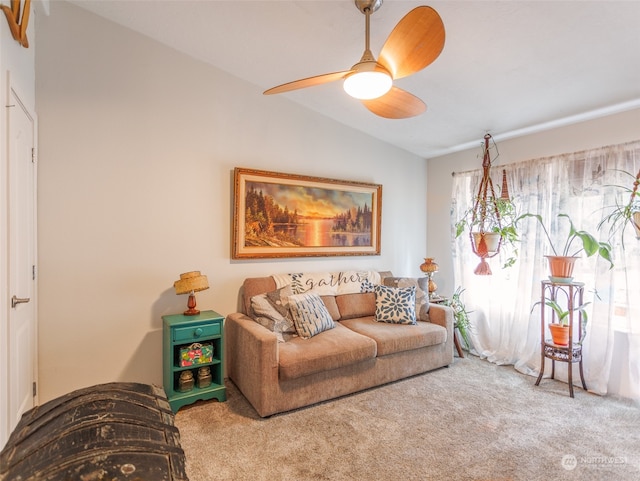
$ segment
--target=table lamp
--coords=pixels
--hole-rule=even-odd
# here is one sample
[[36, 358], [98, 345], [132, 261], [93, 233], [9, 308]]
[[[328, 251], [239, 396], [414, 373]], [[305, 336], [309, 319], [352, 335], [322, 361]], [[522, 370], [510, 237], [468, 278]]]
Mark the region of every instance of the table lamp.
[[425, 273], [427, 277], [428, 281], [428, 285], [429, 299], [432, 299], [436, 297], [436, 293], [437, 287], [436, 283], [432, 279], [434, 273], [438, 272], [439, 268], [438, 264], [434, 260], [434, 258], [425, 258], [425, 262], [422, 264], [420, 266], [421, 271]]
[[195, 292], [205, 290], [209, 288], [207, 277], [205, 275], [201, 275], [200, 271], [194, 271], [180, 274], [180, 279], [174, 282], [174, 287], [177, 295], [185, 294], [189, 294], [187, 306], [188, 306], [188, 310], [184, 311], [183, 315], [196, 315], [200, 313], [200, 311], [196, 309], [196, 301]]

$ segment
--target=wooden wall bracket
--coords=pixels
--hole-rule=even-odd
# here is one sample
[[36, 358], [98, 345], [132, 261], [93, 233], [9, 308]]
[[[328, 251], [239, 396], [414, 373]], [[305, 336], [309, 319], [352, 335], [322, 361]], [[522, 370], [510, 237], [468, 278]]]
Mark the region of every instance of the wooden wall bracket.
[[14, 39], [20, 43], [24, 48], [28, 48], [29, 45], [26, 32], [30, 13], [30, 6], [31, 0], [25, 0], [22, 9], [20, 7], [20, 0], [11, 0], [11, 8], [5, 5], [0, 5], [0, 9], [5, 13], [11, 33]]

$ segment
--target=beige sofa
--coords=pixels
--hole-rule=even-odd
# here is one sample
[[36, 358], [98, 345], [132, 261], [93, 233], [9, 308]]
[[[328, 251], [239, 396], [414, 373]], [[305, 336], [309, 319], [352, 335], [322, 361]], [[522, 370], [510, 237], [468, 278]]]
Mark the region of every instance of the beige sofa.
[[[451, 308], [435, 304], [429, 305], [428, 320], [420, 320], [414, 325], [391, 324], [374, 321], [376, 302], [374, 293], [355, 293], [321, 297], [335, 322], [335, 327], [308, 339], [296, 338], [279, 343], [275, 334], [252, 319], [251, 297], [276, 290], [274, 277], [246, 278], [240, 293], [239, 309], [243, 311], [228, 315], [225, 324], [225, 339], [228, 376], [245, 396], [260, 416], [264, 417], [359, 391], [445, 366], [453, 362], [453, 312]], [[382, 283], [390, 285], [390, 273], [382, 273]]]

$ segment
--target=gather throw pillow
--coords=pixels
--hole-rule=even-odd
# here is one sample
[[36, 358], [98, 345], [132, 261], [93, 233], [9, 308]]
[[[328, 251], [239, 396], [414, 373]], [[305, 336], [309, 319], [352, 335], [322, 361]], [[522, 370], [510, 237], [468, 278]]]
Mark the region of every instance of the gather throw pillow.
[[415, 302], [416, 319], [424, 321], [429, 321], [428, 313], [429, 311], [429, 297], [425, 282], [425, 290], [421, 286], [421, 281], [426, 281], [426, 278], [392, 277], [386, 277], [383, 281], [384, 285], [394, 287], [399, 287], [401, 288], [415, 286], [416, 288], [416, 304]]
[[289, 306], [297, 334], [304, 339], [308, 339], [322, 332], [335, 327], [335, 323], [319, 295], [314, 293], [306, 293], [289, 296]]
[[279, 289], [263, 294], [258, 295], [251, 297], [251, 307], [255, 315], [254, 320], [276, 334], [279, 342], [284, 342], [297, 335], [294, 323], [290, 312], [288, 299], [292, 294], [291, 286], [287, 285]]
[[416, 324], [415, 300], [416, 292], [416, 287], [414, 286], [403, 288], [399, 288], [380, 285], [375, 287], [376, 305], [375, 320], [379, 322], [402, 324]]

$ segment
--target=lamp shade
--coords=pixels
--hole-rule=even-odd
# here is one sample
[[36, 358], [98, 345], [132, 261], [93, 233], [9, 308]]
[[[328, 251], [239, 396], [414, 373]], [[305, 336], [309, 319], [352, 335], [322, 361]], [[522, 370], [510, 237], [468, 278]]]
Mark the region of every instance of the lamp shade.
[[174, 282], [174, 287], [177, 295], [188, 294], [208, 289], [209, 288], [207, 276], [201, 275], [200, 271], [194, 271], [180, 274], [180, 279]]

